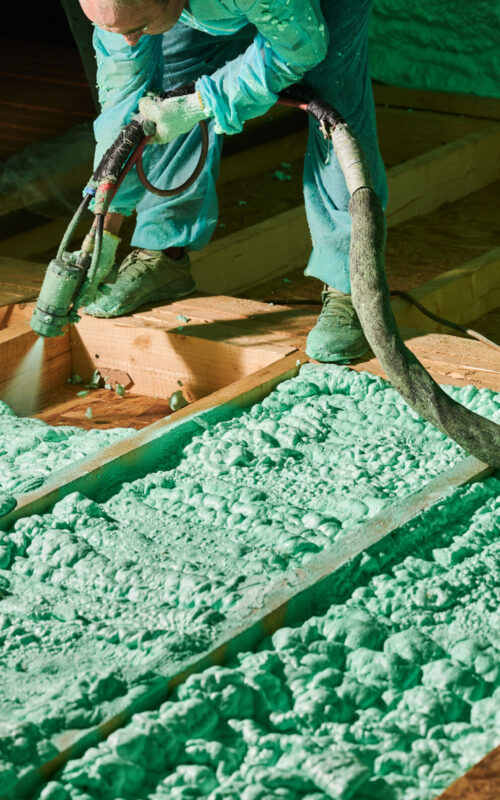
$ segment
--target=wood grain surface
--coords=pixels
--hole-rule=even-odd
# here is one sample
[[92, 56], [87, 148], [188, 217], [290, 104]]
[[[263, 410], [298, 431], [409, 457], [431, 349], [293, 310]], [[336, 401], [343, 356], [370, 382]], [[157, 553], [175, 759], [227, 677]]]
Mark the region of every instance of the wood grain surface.
[[499, 800], [500, 796], [500, 745], [455, 782], [441, 794], [437, 800]]

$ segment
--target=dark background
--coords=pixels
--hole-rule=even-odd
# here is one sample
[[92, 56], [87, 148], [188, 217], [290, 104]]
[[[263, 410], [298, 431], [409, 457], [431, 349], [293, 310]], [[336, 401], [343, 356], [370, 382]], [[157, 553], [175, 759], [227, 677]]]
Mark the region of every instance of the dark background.
[[25, 42], [45, 42], [49, 44], [59, 44], [76, 46], [64, 12], [59, 0], [32, 0], [26, 3], [21, 0], [17, 0], [17, 3], [9, 2], [10, 9], [5, 9], [6, 4], [2, 3], [0, 34], [0, 39], [7, 39]]

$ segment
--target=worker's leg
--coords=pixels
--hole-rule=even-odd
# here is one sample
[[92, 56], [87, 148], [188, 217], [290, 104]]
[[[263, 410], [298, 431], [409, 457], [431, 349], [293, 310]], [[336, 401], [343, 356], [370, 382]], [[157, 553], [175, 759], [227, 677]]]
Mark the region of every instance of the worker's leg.
[[[127, 313], [145, 303], [171, 299], [188, 294], [194, 290], [189, 257], [182, 248], [199, 250], [209, 241], [217, 223], [218, 207], [216, 188], [223, 136], [215, 134], [213, 121], [208, 120], [209, 148], [207, 161], [199, 177], [187, 190], [175, 197], [162, 197], [144, 190], [134, 170], [128, 177], [111, 210], [119, 211], [136, 207], [137, 219], [132, 241], [134, 249], [122, 264], [116, 282], [103, 286], [94, 303], [86, 307], [86, 312], [99, 317], [112, 317]], [[163, 36], [164, 66], [163, 89], [168, 90], [191, 84], [201, 75], [210, 73], [245, 50], [254, 34], [250, 26], [230, 36], [212, 36], [179, 23]], [[190, 177], [198, 163], [201, 144], [201, 132], [198, 126], [190, 132], [165, 145], [150, 145], [145, 148], [143, 162], [146, 175], [152, 184], [161, 188], [174, 188]]]
[[[209, 153], [206, 165], [201, 174], [191, 187], [177, 197], [163, 198], [146, 191], [137, 206], [137, 223], [132, 243], [135, 247], [160, 250], [174, 246], [198, 250], [208, 243], [217, 224], [218, 206], [215, 183], [218, 176], [223, 136], [215, 134], [213, 121], [209, 121]], [[164, 79], [164, 89], [169, 90], [192, 83], [201, 75], [210, 73], [245, 50], [255, 34], [249, 27], [231, 36], [211, 36], [178, 23], [174, 28], [162, 36], [165, 62]], [[183, 183], [192, 173], [199, 159], [201, 142], [201, 132], [198, 126], [189, 133], [176, 139], [167, 145], [150, 145], [145, 152], [144, 163], [146, 175], [152, 183], [163, 188], [171, 188]]]
[[[322, 1], [322, 8], [330, 35], [330, 43], [326, 59], [306, 76], [305, 81], [323, 98], [333, 105], [351, 125], [366, 153], [376, 189], [385, 207], [387, 199], [387, 183], [377, 140], [374, 104], [369, 71], [367, 31], [371, 0], [358, 0], [348, 3]], [[350, 294], [349, 257], [351, 223], [348, 211], [349, 193], [331, 143], [325, 140], [316, 123], [311, 121], [304, 170], [304, 189], [306, 210], [313, 243], [312, 254], [305, 274], [315, 277], [342, 293]], [[308, 353], [322, 360], [348, 360], [362, 354], [366, 347], [357, 318], [350, 303], [350, 297], [346, 300], [339, 294], [325, 295], [326, 304], [324, 317], [309, 336]]]

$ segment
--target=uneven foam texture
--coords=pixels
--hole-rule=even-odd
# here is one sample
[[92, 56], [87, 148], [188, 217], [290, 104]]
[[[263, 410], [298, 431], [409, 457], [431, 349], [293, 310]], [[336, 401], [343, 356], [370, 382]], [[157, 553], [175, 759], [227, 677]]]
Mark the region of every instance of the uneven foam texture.
[[370, 25], [370, 60], [372, 76], [378, 80], [392, 85], [434, 90], [468, 93], [500, 98], [500, 63], [498, 57], [498, 33], [500, 29], [500, 12], [498, 4], [487, 0], [418, 0], [375, 0]]
[[26, 492], [34, 490], [43, 485], [54, 472], [69, 466], [85, 457], [95, 454], [104, 447], [134, 432], [127, 429], [92, 430], [88, 431], [75, 427], [52, 427], [40, 420], [26, 417], [17, 417], [8, 405], [0, 401], [0, 491], [18, 496]]
[[[170, 470], [159, 471], [125, 486], [102, 506], [79, 495], [67, 496], [48, 514], [19, 520], [11, 533], [0, 534], [1, 645], [5, 656], [0, 664], [0, 723], [7, 725], [3, 748], [8, 779], [54, 755], [65, 730], [85, 729], [109, 718], [127, 695], [127, 704], [154, 676], [171, 674], [184, 660], [204, 652], [218, 636], [237, 625], [253, 606], [260, 608], [271, 584], [288, 569], [307, 564], [307, 560], [395, 501], [410, 495], [464, 455], [458, 446], [418, 418], [382, 379], [345, 368], [306, 366], [297, 378], [284, 382], [262, 403], [195, 436]], [[493, 392], [468, 388], [451, 392], [477, 411], [495, 419], [500, 416], [498, 398]]]
[[324, 616], [311, 618], [300, 627], [280, 629], [254, 653], [244, 653], [229, 667], [213, 667], [188, 678], [174, 698], [156, 711], [141, 713], [80, 759], [69, 762], [58, 779], [47, 785], [40, 795], [43, 800], [92, 800], [191, 798], [261, 800], [274, 798], [318, 800], [431, 800], [500, 742], [500, 545], [497, 539], [500, 517], [500, 479], [494, 478], [459, 489], [411, 522], [339, 573], [338, 597]]

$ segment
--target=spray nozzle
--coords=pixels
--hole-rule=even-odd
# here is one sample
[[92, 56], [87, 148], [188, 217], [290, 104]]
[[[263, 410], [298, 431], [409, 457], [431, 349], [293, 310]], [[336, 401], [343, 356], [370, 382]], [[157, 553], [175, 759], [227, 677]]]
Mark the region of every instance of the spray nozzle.
[[60, 258], [55, 258], [49, 263], [38, 300], [30, 324], [32, 329], [39, 335], [45, 337], [53, 337], [63, 335], [65, 325], [72, 321], [71, 307], [87, 271], [76, 263], [71, 263]]

